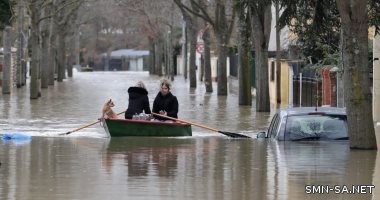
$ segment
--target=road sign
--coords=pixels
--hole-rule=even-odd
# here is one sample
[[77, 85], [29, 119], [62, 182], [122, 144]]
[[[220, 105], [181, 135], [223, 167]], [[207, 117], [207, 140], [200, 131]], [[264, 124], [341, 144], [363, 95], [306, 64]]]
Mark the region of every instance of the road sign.
[[203, 42], [198, 42], [196, 46], [196, 50], [199, 54], [203, 54], [204, 52], [204, 42], [202, 41]]

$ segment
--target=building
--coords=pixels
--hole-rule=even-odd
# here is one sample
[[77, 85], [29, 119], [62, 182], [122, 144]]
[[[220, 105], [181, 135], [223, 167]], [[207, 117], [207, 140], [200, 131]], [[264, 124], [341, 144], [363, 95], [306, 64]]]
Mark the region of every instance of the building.
[[[107, 53], [103, 53], [102, 56], [102, 62], [104, 67], [103, 71], [148, 71], [148, 63], [149, 51], [142, 50], [126, 49], [120, 49], [111, 52], [108, 59], [107, 58]], [[107, 64], [108, 61], [108, 66]]]

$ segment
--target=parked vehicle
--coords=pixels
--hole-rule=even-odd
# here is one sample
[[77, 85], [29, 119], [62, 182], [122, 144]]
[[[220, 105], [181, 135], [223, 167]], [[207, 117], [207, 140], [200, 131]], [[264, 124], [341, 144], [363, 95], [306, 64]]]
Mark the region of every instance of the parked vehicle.
[[257, 134], [257, 138], [269, 138], [279, 140], [290, 140], [294, 141], [303, 140], [348, 140], [347, 121], [347, 116], [344, 108], [328, 107], [299, 107], [295, 108], [280, 109], [273, 117], [267, 132], [260, 132]]

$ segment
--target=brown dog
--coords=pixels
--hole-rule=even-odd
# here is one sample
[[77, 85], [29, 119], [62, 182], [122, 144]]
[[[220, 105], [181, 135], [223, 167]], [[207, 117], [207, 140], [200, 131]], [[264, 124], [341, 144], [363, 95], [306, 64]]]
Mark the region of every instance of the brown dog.
[[112, 110], [112, 107], [114, 107], [114, 103], [113, 103], [112, 99], [109, 99], [103, 107], [102, 112], [102, 118], [106, 118], [104, 119], [111, 118], [117, 118], [117, 114]]

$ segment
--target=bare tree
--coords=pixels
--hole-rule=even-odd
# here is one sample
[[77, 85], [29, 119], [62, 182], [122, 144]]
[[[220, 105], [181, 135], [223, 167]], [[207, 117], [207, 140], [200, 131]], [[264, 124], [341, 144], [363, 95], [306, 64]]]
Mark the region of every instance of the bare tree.
[[[187, 11], [182, 5], [185, 5], [179, 0], [173, 0], [180, 9], [184, 19], [186, 23], [187, 29], [188, 30], [186, 38], [188, 38], [190, 46], [189, 51], [190, 54], [189, 59], [189, 78], [190, 88], [196, 88], [196, 67], [197, 69], [196, 62], [196, 51], [197, 39], [198, 25], [199, 27], [198, 17], [192, 13]], [[194, 10], [191, 12], [195, 12], [198, 13], [199, 9], [195, 6], [193, 2], [190, 2], [190, 7]], [[187, 69], [186, 68], [184, 73], [188, 74], [187, 73]], [[188, 44], [183, 44], [186, 45]]]
[[[57, 80], [58, 82], [62, 82], [65, 77], [65, 73], [67, 64], [66, 55], [66, 43], [65, 39], [68, 34], [73, 28], [74, 22], [76, 18], [76, 14], [78, 9], [82, 2], [83, 1], [77, 0], [64, 0], [59, 2], [55, 1], [53, 2], [58, 3], [56, 12], [57, 16], [56, 20], [57, 26], [57, 44], [56, 42], [57, 50], [57, 71], [58, 75]], [[72, 73], [72, 65], [68, 65], [68, 69], [70, 76]]]
[[[143, 46], [145, 40], [150, 51], [150, 73], [159, 75], [159, 76], [163, 75], [163, 72], [170, 76], [174, 71], [172, 51], [174, 43], [170, 41], [178, 41], [174, 38], [176, 30], [180, 28], [178, 13], [178, 10], [174, 9], [171, 2], [162, 0], [154, 1], [144, 0], [140, 1], [126, 0], [115, 0], [121, 9], [120, 12], [123, 13], [124, 17], [128, 17], [129, 23], [128, 30], [132, 27], [141, 27], [139, 28], [134, 28], [135, 35], [127, 36], [135, 38], [130, 41], [136, 41], [140, 44], [133, 44], [136, 45]], [[162, 67], [166, 65], [166, 69]]]
[[[233, 8], [231, 1], [225, 0], [219, 0], [209, 1], [213, 4], [214, 10], [214, 16], [210, 15], [211, 11], [207, 10], [208, 7], [205, 7], [201, 4], [195, 0], [190, 0], [192, 7], [187, 6], [180, 0], [174, 0], [178, 6], [191, 13], [194, 15], [199, 17], [208, 22], [212, 27], [216, 36], [218, 52], [218, 65], [217, 78], [218, 84], [217, 95], [227, 95], [227, 72], [226, 68], [227, 48], [233, 28], [234, 24], [235, 16], [235, 9], [229, 10], [226, 8]], [[226, 12], [230, 10], [230, 13]], [[199, 12], [196, 11], [199, 9]]]

